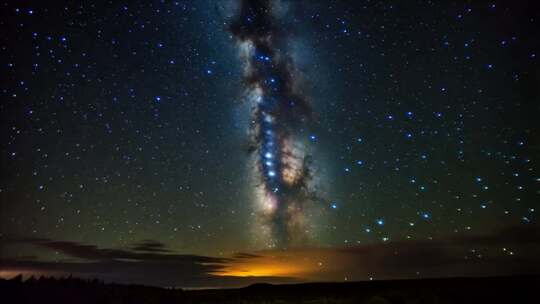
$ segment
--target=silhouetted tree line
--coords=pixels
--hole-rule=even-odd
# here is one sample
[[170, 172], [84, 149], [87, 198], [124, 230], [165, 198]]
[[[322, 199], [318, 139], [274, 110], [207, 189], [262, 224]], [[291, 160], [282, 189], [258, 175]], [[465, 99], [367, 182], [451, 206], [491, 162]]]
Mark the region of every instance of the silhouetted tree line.
[[[71, 275], [67, 277], [61, 277], [57, 278], [53, 276], [48, 277], [43, 275], [38, 278], [32, 275], [28, 279], [24, 280], [24, 283], [29, 284], [33, 284], [37, 283], [42, 284], [51, 284], [76, 285], [105, 285], [104, 281], [96, 278], [91, 279], [87, 279], [75, 278]], [[0, 279], [0, 280], [13, 283], [23, 283], [23, 278], [22, 274], [20, 274], [8, 280], [4, 279]]]
[[75, 278], [71, 276], [58, 278], [52, 277], [41, 276], [37, 278], [32, 276], [25, 280], [21, 274], [11, 279], [0, 279], [0, 303], [104, 303], [182, 303], [180, 300], [182, 289], [166, 289], [162, 288], [137, 285], [125, 285], [110, 283], [106, 283], [102, 280], [96, 279], [87, 279]]

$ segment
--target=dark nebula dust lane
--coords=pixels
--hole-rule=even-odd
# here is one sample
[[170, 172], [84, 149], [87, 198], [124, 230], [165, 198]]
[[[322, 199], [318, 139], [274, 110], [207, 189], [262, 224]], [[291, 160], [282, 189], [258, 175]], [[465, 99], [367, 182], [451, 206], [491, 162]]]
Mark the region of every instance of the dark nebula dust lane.
[[312, 195], [309, 188], [310, 172], [310, 157], [306, 154], [301, 142], [295, 139], [295, 134], [310, 121], [312, 113], [307, 98], [300, 93], [298, 87], [298, 74], [291, 57], [287, 52], [287, 31], [274, 16], [273, 11], [278, 3], [267, 0], [245, 0], [240, 3], [239, 14], [229, 27], [242, 50], [245, 65], [244, 82], [248, 100], [252, 104], [251, 143], [250, 149], [256, 156], [256, 165], [258, 181], [262, 190], [257, 200], [262, 204], [261, 216], [269, 234], [268, 246], [285, 247], [304, 238], [303, 232], [303, 205]]

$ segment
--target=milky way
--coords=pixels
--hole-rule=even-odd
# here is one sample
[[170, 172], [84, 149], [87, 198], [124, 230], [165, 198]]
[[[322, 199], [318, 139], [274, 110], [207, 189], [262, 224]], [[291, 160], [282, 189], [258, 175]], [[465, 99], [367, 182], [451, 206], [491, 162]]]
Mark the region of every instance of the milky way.
[[231, 24], [230, 29], [239, 44], [245, 63], [244, 78], [248, 99], [253, 105], [250, 129], [251, 141], [250, 151], [256, 155], [256, 173], [259, 184], [257, 197], [264, 228], [269, 230], [269, 238], [266, 242], [268, 246], [284, 247], [305, 238], [303, 209], [305, 202], [312, 199], [313, 194], [309, 187], [311, 158], [306, 154], [304, 144], [294, 136], [309, 122], [312, 113], [306, 98], [298, 90], [298, 74], [286, 49], [288, 36], [283, 27], [278, 25], [278, 21], [273, 12], [280, 4], [262, 0], [243, 0], [240, 5], [240, 11], [235, 21]]

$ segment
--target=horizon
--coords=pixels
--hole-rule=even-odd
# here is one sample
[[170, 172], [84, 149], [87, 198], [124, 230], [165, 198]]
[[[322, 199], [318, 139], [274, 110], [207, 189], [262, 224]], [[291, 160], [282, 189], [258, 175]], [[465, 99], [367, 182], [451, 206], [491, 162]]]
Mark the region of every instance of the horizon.
[[103, 281], [98, 278], [81, 278], [70, 275], [66, 276], [43, 276], [36, 277], [34, 273], [25, 278], [25, 274], [20, 274], [10, 277], [0, 277], [0, 280], [9, 281], [14, 281], [22, 283], [31, 283], [38, 282], [42, 280], [52, 280], [58, 282], [73, 280], [88, 284], [113, 285], [131, 287], [138, 287], [157, 288], [175, 291], [200, 291], [223, 290], [233, 290], [244, 289], [257, 286], [290, 286], [323, 285], [377, 283], [389, 283], [413, 281], [448, 281], [471, 280], [476, 280], [487, 279], [491, 280], [517, 278], [530, 278], [539, 277], [538, 273], [532, 274], [521, 274], [507, 275], [485, 276], [480, 275], [476, 276], [464, 276], [458, 277], [454, 276], [444, 277], [406, 278], [400, 279], [391, 279], [383, 280], [373, 279], [353, 281], [310, 281], [282, 283], [269, 283], [263, 282], [251, 283], [247, 285], [224, 287], [215, 286], [195, 287], [169, 286], [162, 286], [138, 284], [127, 284]]

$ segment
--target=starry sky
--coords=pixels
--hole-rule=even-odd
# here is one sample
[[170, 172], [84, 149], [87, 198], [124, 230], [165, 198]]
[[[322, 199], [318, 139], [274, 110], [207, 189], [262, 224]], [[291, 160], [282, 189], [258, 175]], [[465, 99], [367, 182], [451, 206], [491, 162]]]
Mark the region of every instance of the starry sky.
[[[271, 282], [384, 279], [540, 272], [540, 230], [537, 219], [540, 190], [540, 123], [539, 7], [536, 1], [290, 1], [241, 0], [153, 1], [2, 1], [0, 25], [0, 275], [65, 274], [165, 286], [238, 286], [260, 281]], [[273, 66], [258, 81], [277, 71], [309, 107], [309, 118], [291, 122], [293, 106], [283, 111], [286, 118], [274, 122], [293, 134], [309, 164], [310, 194], [296, 211], [294, 221], [301, 217], [302, 240], [272, 242], [256, 202], [262, 175], [275, 172], [257, 168], [257, 153], [253, 153], [253, 83], [245, 56], [245, 38], [266, 40], [270, 32], [273, 43], [263, 43], [282, 59], [260, 57]], [[248, 3], [253, 9], [265, 4], [264, 17], [272, 20], [273, 30], [261, 34], [259, 21], [252, 25], [240, 8]], [[266, 219], [283, 226], [294, 219], [288, 216]], [[277, 99], [292, 96], [280, 91]]]

